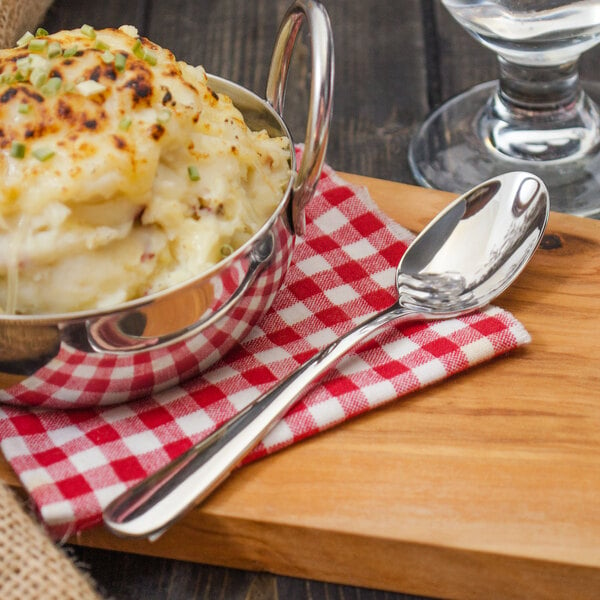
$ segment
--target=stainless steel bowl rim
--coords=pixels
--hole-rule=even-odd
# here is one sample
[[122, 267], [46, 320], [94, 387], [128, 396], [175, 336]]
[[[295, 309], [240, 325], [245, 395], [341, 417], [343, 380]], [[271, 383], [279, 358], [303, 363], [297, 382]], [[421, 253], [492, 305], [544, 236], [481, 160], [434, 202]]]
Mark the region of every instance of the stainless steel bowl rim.
[[257, 103], [275, 119], [290, 142], [290, 176], [286, 188], [283, 192], [280, 200], [266, 222], [241, 246], [231, 254], [195, 276], [165, 289], [115, 305], [99, 308], [61, 313], [24, 314], [10, 315], [0, 314], [0, 322], [42, 325], [48, 325], [94, 319], [105, 316], [117, 314], [145, 306], [192, 285], [201, 279], [208, 278], [224, 269], [243, 255], [272, 228], [274, 223], [287, 208], [293, 194], [294, 184], [297, 175], [296, 170], [296, 159], [293, 139], [283, 119], [268, 102], [250, 90], [236, 83], [218, 76], [207, 74], [209, 85], [214, 85], [224, 84], [235, 89], [241, 94], [253, 99]]

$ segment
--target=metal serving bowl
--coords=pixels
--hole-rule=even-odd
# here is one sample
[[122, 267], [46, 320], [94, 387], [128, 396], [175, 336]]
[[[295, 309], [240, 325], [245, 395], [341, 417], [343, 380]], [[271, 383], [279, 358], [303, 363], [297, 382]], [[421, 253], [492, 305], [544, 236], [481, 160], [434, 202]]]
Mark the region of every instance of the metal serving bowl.
[[[239, 249], [215, 266], [192, 280], [152, 295], [131, 301], [110, 309], [48, 315], [0, 315], [0, 398], [2, 402], [20, 405], [68, 408], [104, 405], [131, 400], [168, 388], [197, 374], [212, 364], [243, 338], [270, 306], [288, 269], [296, 236], [304, 232], [303, 210], [313, 194], [322, 168], [329, 130], [333, 84], [333, 43], [328, 16], [323, 6], [314, 0], [297, 0], [289, 9], [280, 27], [270, 68], [265, 101], [244, 88], [216, 76], [209, 76], [209, 84], [214, 91], [227, 94], [243, 114], [247, 124], [253, 129], [265, 129], [273, 136], [286, 136], [290, 142], [291, 177], [279, 204], [267, 222]], [[287, 74], [296, 37], [304, 21], [309, 28], [312, 58], [311, 92], [304, 151], [297, 173], [293, 141], [282, 117]]]

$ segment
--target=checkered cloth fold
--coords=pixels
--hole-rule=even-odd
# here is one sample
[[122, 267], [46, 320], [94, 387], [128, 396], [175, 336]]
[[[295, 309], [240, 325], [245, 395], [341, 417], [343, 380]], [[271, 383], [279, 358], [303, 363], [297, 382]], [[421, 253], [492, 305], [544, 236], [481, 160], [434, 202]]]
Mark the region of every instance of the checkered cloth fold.
[[[189, 448], [339, 335], [395, 300], [395, 267], [413, 236], [379, 212], [365, 189], [351, 186], [326, 166], [313, 201], [308, 205], [306, 234], [294, 250], [292, 264], [270, 310], [244, 340], [210, 370], [194, 380], [148, 398], [113, 407], [62, 411], [0, 407], [0, 447], [34, 501], [41, 517], [53, 534], [61, 536], [99, 524], [103, 508], [121, 492]], [[512, 315], [495, 306], [462, 318], [436, 322], [391, 325], [344, 360], [303, 398], [250, 456], [249, 461], [261, 457], [385, 403], [529, 342], [529, 334]]]

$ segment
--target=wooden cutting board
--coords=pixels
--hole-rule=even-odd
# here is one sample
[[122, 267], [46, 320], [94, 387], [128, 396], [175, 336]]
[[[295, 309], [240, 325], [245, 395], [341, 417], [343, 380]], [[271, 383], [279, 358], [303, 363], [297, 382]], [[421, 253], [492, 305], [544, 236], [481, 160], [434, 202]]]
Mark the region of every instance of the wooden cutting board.
[[[543, 245], [515, 285], [496, 302], [519, 317], [533, 337], [531, 345], [370, 413], [240, 470], [209, 500], [154, 543], [119, 539], [100, 528], [86, 533], [72, 542], [106, 548], [438, 597], [469, 598], [600, 598], [600, 222], [552, 213]], [[384, 181], [348, 175], [348, 179], [366, 186], [384, 211], [417, 233], [451, 197], [447, 194]], [[7, 464], [0, 461], [0, 477], [15, 487], [20, 486]]]

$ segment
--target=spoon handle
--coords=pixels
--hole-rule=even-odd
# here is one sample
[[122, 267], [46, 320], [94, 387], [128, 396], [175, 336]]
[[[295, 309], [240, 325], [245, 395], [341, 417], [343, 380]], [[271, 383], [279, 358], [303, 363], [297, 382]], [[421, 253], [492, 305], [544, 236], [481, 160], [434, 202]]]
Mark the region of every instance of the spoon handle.
[[104, 521], [108, 528], [118, 535], [156, 539], [182, 514], [206, 498], [218, 485], [224, 481], [236, 465], [253, 449], [300, 398], [309, 386], [350, 350], [385, 324], [398, 319], [409, 320], [423, 316], [396, 304], [373, 316], [324, 348], [266, 393], [261, 396], [207, 438], [193, 446], [185, 453], [127, 491], [111, 503], [104, 512]]

